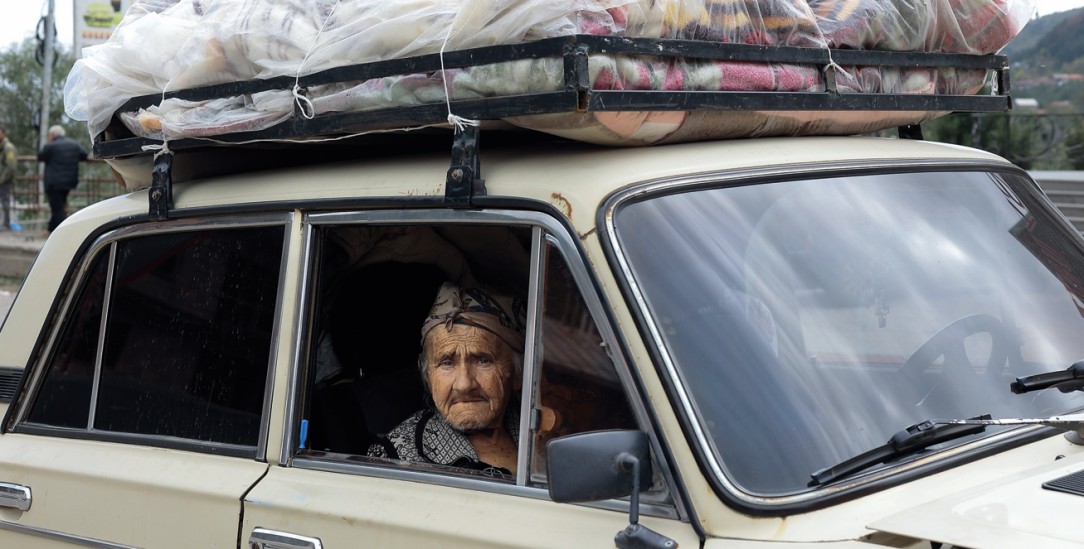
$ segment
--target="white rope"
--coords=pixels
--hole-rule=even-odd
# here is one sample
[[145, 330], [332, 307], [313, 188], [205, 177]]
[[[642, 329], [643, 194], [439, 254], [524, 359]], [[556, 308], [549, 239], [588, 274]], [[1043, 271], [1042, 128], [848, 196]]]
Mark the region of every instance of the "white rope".
[[172, 151], [169, 149], [168, 142], [169, 141], [163, 140], [161, 144], [155, 144], [145, 145], [140, 148], [146, 152], [155, 151], [153, 157], [156, 161], [158, 157], [163, 154], [172, 154]]
[[295, 77], [295, 84], [292, 89], [293, 98], [299, 109], [302, 117], [310, 120], [314, 118], [315, 114], [315, 107], [312, 101], [301, 92], [299, 81], [303, 67], [310, 56], [318, 41], [342, 0], [336, 0], [336, 1], [329, 13], [310, 45], [304, 57], [299, 64]]
[[307, 96], [301, 93], [301, 87], [296, 82], [292, 90], [292, 94], [295, 102], [298, 106], [302, 117], [309, 120], [313, 119], [315, 115], [315, 105]]
[[832, 57], [832, 50], [829, 46], [826, 49], [828, 56], [829, 62], [826, 67], [826, 68], [830, 67], [835, 69], [838, 72], [853, 80], [856, 78], [843, 68], [843, 67], [836, 63]]
[[[297, 144], [316, 143], [336, 141], [373, 134], [392, 133], [408, 132], [423, 129], [443, 127], [443, 124], [431, 124], [427, 125], [377, 130], [372, 130], [344, 135], [312, 139], [293, 139], [277, 138], [257, 139], [242, 141], [226, 141], [203, 137], [193, 137], [185, 138], [206, 142], [227, 145], [237, 145], [263, 143], [290, 143]], [[157, 147], [157, 145], [149, 145], [143, 147]]]
[[455, 129], [456, 134], [464, 131], [467, 126], [479, 126], [479, 121], [461, 117], [452, 113], [450, 102], [450, 95], [448, 79], [444, 63], [444, 52], [447, 44], [452, 32], [451, 24], [439, 51], [439, 55], [441, 70], [442, 88], [443, 86], [448, 115], [447, 120]]

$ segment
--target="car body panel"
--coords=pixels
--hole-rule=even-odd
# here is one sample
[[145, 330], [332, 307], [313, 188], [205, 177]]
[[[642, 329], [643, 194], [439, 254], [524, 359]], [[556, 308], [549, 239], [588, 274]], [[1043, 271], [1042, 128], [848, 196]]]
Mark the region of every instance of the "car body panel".
[[[546, 492], [535, 489], [521, 495], [493, 492], [482, 483], [477, 490], [464, 487], [437, 486], [421, 482], [293, 468], [272, 467], [267, 476], [246, 497], [242, 538], [247, 540], [253, 528], [261, 527], [319, 539], [327, 547], [356, 545], [360, 542], [374, 546], [449, 547], [600, 547], [612, 544], [613, 536], [628, 525], [628, 514], [610, 510], [559, 504], [544, 499]], [[644, 524], [673, 539], [684, 547], [694, 547], [700, 542], [690, 525], [676, 520], [646, 517]]]
[[[221, 547], [235, 544], [241, 497], [266, 471], [266, 463], [169, 449], [12, 433], [4, 434], [0, 446], [0, 481], [30, 487], [32, 498], [29, 510], [0, 509], [0, 530], [22, 531], [27, 543], [51, 533], [134, 547]], [[33, 534], [24, 533], [26, 528], [37, 529]]]
[[1008, 471], [992, 480], [988, 478], [969, 489], [930, 501], [871, 523], [872, 528], [894, 534], [931, 539], [966, 547], [1013, 547], [1050, 548], [1081, 544], [1077, 515], [1081, 494], [1071, 494], [1043, 488], [1044, 483], [1084, 470], [1084, 454], [1076, 450], [1072, 455], [1053, 461], [1044, 460], [1031, 469]]

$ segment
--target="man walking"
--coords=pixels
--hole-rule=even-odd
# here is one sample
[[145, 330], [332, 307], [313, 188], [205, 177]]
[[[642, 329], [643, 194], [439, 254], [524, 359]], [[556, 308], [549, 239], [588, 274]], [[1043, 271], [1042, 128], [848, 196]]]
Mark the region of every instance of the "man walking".
[[5, 127], [0, 126], [0, 207], [3, 213], [3, 228], [9, 231], [12, 227], [11, 211], [14, 188], [14, 183], [16, 172], [16, 148], [7, 138]]
[[65, 136], [65, 129], [57, 124], [48, 129], [48, 143], [37, 153], [38, 160], [45, 163], [44, 180], [44, 189], [48, 199], [51, 211], [48, 229], [51, 233], [66, 217], [67, 194], [78, 185], [78, 163], [87, 159], [88, 153], [78, 142]]

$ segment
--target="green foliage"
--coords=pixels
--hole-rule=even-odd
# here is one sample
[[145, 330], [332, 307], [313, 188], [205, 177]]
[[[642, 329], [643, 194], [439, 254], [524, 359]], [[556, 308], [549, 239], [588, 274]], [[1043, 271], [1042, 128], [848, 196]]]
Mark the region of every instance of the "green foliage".
[[[39, 132], [34, 120], [41, 107], [43, 68], [36, 59], [37, 43], [35, 39], [29, 38], [22, 42], [14, 44], [6, 51], [0, 52], [0, 123], [7, 125], [9, 138], [18, 148], [19, 154], [35, 154], [38, 147]], [[74, 62], [74, 55], [68, 49], [61, 49], [52, 70], [52, 80], [50, 88], [50, 120], [43, 122], [47, 125], [58, 124], [64, 126], [70, 136], [89, 146], [89, 137], [84, 123], [69, 120], [64, 114], [63, 101], [63, 89], [66, 77]]]
[[1078, 120], [1068, 131], [1064, 142], [1067, 166], [1073, 170], [1084, 170], [1084, 120]]
[[1026, 169], [1047, 170], [1073, 170], [1084, 169], [1084, 114], [1070, 113], [1043, 113], [1021, 110], [1008, 113], [986, 114], [951, 114], [932, 121], [923, 126], [924, 136], [930, 140], [964, 145], [984, 150], [1002, 156]]
[[923, 125], [923, 133], [925, 138], [929, 140], [964, 145], [972, 145], [972, 119], [970, 115], [962, 114], [951, 114], [933, 120]]
[[1032, 57], [1041, 61], [1048, 66], [1057, 67], [1063, 67], [1074, 62], [1084, 55], [1084, 33], [1079, 32], [1084, 25], [1084, 12], [1078, 11], [1072, 13], [1043, 35], [1030, 50], [1023, 52], [1023, 56]]
[[[36, 155], [39, 143], [39, 130], [35, 122], [36, 115], [41, 109], [41, 92], [44, 67], [38, 62], [38, 42], [33, 38], [29, 38], [20, 43], [14, 43], [5, 51], [0, 51], [0, 125], [6, 126], [9, 138], [17, 148], [20, 155]], [[50, 89], [50, 120], [42, 122], [47, 127], [56, 124], [63, 126], [68, 136], [82, 143], [87, 150], [92, 150], [86, 123], [69, 119], [65, 114], [63, 99], [63, 91], [66, 79], [75, 60], [73, 52], [60, 44], [53, 68]], [[104, 163], [85, 164], [82, 170], [84, 177], [112, 179], [111, 171]]]
[[1047, 14], [1027, 22], [1020, 34], [1009, 43], [1001, 52], [1011, 59], [1015, 59], [1025, 53], [1033, 49], [1042, 41], [1047, 34], [1060, 25], [1067, 19], [1084, 13], [1084, 9], [1079, 9]]

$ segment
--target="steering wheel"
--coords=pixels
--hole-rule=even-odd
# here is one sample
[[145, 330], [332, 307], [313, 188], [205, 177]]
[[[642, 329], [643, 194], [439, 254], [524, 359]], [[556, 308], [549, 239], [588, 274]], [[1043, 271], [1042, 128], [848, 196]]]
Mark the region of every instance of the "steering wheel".
[[944, 356], [943, 367], [946, 373], [964, 368], [974, 374], [964, 343], [967, 338], [975, 334], [988, 333], [991, 337], [990, 354], [985, 366], [987, 373], [994, 373], [996, 369], [1005, 365], [1009, 355], [1011, 339], [1001, 322], [995, 317], [988, 314], [975, 314], [960, 319], [950, 324], [935, 334], [921, 346], [909, 357], [900, 370], [905, 377], [915, 379], [932, 366], [939, 357]]

